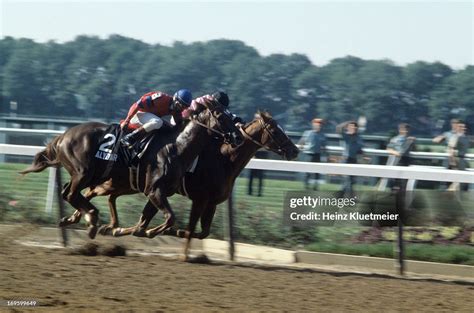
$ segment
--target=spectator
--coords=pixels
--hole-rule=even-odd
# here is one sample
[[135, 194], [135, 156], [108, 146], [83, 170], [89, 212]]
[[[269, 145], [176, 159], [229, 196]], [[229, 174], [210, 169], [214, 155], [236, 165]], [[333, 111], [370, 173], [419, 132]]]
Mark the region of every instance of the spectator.
[[[465, 170], [468, 166], [468, 162], [465, 160], [465, 156], [469, 148], [469, 140], [466, 134], [466, 125], [463, 121], [458, 121], [457, 126], [457, 130], [455, 134], [450, 137], [448, 144], [448, 168], [453, 169], [461, 170]], [[453, 183], [449, 189], [454, 189], [460, 186], [459, 185]], [[462, 186], [462, 190], [467, 190], [468, 185], [464, 184]]]
[[[410, 152], [414, 147], [415, 137], [409, 137], [410, 126], [405, 123], [401, 123], [398, 127], [399, 134], [391, 139], [387, 147], [388, 152], [396, 157], [396, 159], [393, 165], [405, 166], [409, 166], [411, 161], [409, 156]], [[406, 180], [401, 180], [397, 179], [395, 182], [394, 187], [406, 187]]]
[[469, 148], [469, 141], [466, 135], [466, 124], [460, 121], [457, 124], [457, 129], [456, 133], [451, 136], [448, 142], [448, 150], [449, 168], [461, 170], [466, 170], [467, 164], [464, 158]]
[[[314, 162], [320, 162], [322, 153], [326, 148], [326, 144], [327, 142], [326, 137], [322, 130], [324, 120], [315, 117], [312, 121], [312, 129], [305, 131], [302, 137], [297, 144], [303, 146], [303, 152], [305, 155], [305, 161]], [[307, 189], [309, 189], [311, 176], [313, 176], [313, 190], [317, 190], [317, 183], [319, 179], [319, 173], [306, 173], [304, 181], [305, 187]]]
[[[336, 126], [336, 132], [342, 134], [343, 152], [343, 162], [349, 164], [356, 164], [358, 155], [363, 153], [362, 149], [364, 145], [362, 138], [358, 134], [358, 126], [357, 122], [353, 121], [347, 121]], [[349, 193], [351, 196], [353, 193], [353, 185], [355, 182], [355, 178], [352, 176], [347, 176], [341, 190], [343, 194]]]
[[395, 156], [400, 159], [396, 163], [401, 166], [410, 166], [410, 155], [409, 157], [410, 152], [413, 148], [416, 137], [409, 137], [410, 125], [405, 123], [400, 123], [398, 129], [399, 134], [391, 139], [387, 147], [387, 151], [391, 154]]
[[[258, 179], [258, 191], [257, 196], [260, 197], [263, 195], [263, 183], [264, 177], [265, 175], [264, 170], [256, 169], [250, 169], [249, 179], [248, 186], [248, 195], [252, 195], [253, 193], [253, 182], [254, 178]], [[260, 159], [266, 159], [267, 157], [267, 152], [263, 150], [260, 150], [256, 152], [255, 158]]]
[[457, 127], [459, 123], [459, 120], [457, 119], [451, 119], [451, 130], [449, 131], [447, 131], [431, 140], [435, 143], [440, 143], [444, 141], [445, 141], [447, 145], [451, 137], [457, 133]]
[[[449, 150], [449, 142], [451, 141], [452, 137], [456, 135], [457, 133], [457, 128], [459, 123], [459, 119], [451, 119], [451, 130], [445, 132], [438, 136], [434, 138], [433, 138], [432, 142], [436, 143], [440, 143], [445, 142], [447, 146], [446, 151], [448, 154], [448, 156], [443, 163], [443, 166], [447, 168], [447, 169], [451, 169], [451, 165], [450, 164], [452, 163], [449, 156], [450, 151]], [[441, 189], [445, 189], [449, 186], [445, 183], [441, 183], [440, 185]]]

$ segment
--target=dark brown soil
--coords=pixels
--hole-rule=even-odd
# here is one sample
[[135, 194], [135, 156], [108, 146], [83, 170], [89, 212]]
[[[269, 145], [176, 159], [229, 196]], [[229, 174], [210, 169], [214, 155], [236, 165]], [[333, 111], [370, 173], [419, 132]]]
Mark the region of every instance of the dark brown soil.
[[[13, 236], [0, 238], [0, 300], [21, 299], [38, 301], [44, 312], [82, 312], [105, 311], [111, 312], [134, 311], [138, 312], [183, 311], [217, 312], [226, 311], [286, 311], [297, 312], [302, 311], [341, 312], [346, 311], [377, 312], [473, 312], [474, 286], [431, 281], [418, 281], [392, 278], [342, 274], [334, 274], [304, 270], [292, 270], [273, 267], [232, 265], [208, 261], [202, 256], [202, 262], [188, 263], [156, 256], [104, 256], [100, 246], [95, 248], [96, 256], [87, 256], [80, 254], [72, 254], [64, 249], [53, 249], [25, 246], [13, 243]], [[32, 309], [10, 308], [3, 306], [0, 310], [12, 311], [17, 310], [31, 311]]]

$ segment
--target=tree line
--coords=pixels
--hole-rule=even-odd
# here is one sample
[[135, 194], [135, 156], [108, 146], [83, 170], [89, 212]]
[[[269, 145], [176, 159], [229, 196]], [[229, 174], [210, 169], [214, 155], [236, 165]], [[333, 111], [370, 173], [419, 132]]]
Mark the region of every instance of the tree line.
[[364, 115], [367, 119], [367, 134], [385, 134], [394, 129], [399, 122], [410, 123], [416, 134], [430, 135], [442, 128], [453, 117], [464, 119], [472, 129], [474, 121], [474, 66], [470, 65], [457, 71], [440, 62], [430, 63], [419, 61], [402, 67], [389, 60], [365, 60], [351, 56], [334, 59], [325, 66], [316, 66], [303, 54], [261, 56], [256, 49], [236, 40], [217, 40], [189, 43], [175, 42], [172, 46], [154, 45], [118, 35], [113, 35], [106, 39], [89, 36], [79, 36], [73, 41], [59, 44], [55, 42], [37, 43], [29, 39], [4, 38], [0, 40], [0, 113], [10, 113], [12, 101], [17, 103], [16, 114], [84, 118], [101, 118], [111, 121], [125, 117], [130, 105], [146, 92], [157, 89], [171, 94], [179, 88], [189, 88], [196, 97], [219, 89], [227, 91], [231, 99], [231, 110], [245, 119], [251, 119], [257, 109], [268, 109], [288, 130], [301, 130], [307, 128], [311, 119], [316, 116], [326, 119], [332, 125]]

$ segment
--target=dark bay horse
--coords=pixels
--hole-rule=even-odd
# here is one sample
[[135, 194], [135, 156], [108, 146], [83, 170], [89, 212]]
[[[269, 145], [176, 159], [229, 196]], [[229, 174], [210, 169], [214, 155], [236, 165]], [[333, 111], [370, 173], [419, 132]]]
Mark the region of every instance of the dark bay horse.
[[[208, 236], [217, 205], [228, 199], [232, 190], [237, 177], [246, 165], [259, 149], [263, 148], [275, 152], [288, 160], [296, 159], [299, 149], [294, 145], [275, 120], [266, 112], [259, 112], [258, 117], [240, 129], [245, 141], [237, 147], [214, 141], [201, 152], [198, 164], [194, 172], [185, 174], [182, 181], [178, 192], [192, 200], [192, 207], [187, 230], [168, 230], [163, 234], [187, 238], [184, 254], [184, 258], [187, 258], [191, 238], [203, 239]], [[111, 180], [90, 190], [85, 196], [90, 198], [100, 195], [109, 195], [109, 206], [111, 214], [111, 223], [102, 234], [109, 234], [111, 229], [118, 227], [118, 219], [116, 211], [116, 198], [121, 195], [135, 193], [124, 180]], [[201, 222], [201, 233], [194, 234], [195, 228], [199, 218]], [[75, 213], [80, 215], [80, 211]], [[74, 215], [69, 218], [74, 219]]]
[[[147, 212], [160, 209], [164, 212], [166, 220], [163, 224], [152, 230], [156, 233], [160, 233], [174, 224], [174, 214], [166, 198], [177, 190], [181, 178], [196, 156], [200, 153], [207, 142], [217, 135], [228, 138], [235, 138], [223, 134], [231, 132], [238, 132], [230, 117], [226, 114], [221, 106], [216, 106], [205, 110], [195, 116], [178, 136], [171, 134], [167, 136], [160, 134], [154, 138], [137, 166], [141, 169], [142, 192], [148, 197], [148, 202], [145, 207]], [[94, 156], [105, 133], [107, 125], [93, 122], [83, 124], [73, 127], [51, 141], [44, 150], [36, 154], [32, 165], [19, 173], [24, 174], [35, 172], [39, 172], [50, 166], [64, 166], [71, 176], [70, 182], [66, 184], [62, 192], [63, 198], [73, 206], [81, 214], [75, 213], [76, 218], [84, 214], [88, 227], [89, 238], [94, 238], [97, 232], [98, 210], [90, 201], [91, 196], [84, 197], [80, 192], [88, 187], [92, 190], [97, 186], [107, 182], [121, 180], [129, 181], [129, 172], [128, 167], [113, 167], [109, 174], [104, 177], [105, 168], [99, 169]], [[163, 140], [168, 140], [168, 144], [163, 144]], [[68, 223], [63, 221], [63, 226]]]
[[[169, 230], [164, 234], [187, 238], [184, 250], [184, 259], [187, 259], [191, 238], [203, 239], [208, 236], [217, 205], [228, 199], [232, 191], [236, 179], [247, 164], [261, 147], [274, 152], [288, 160], [297, 158], [299, 151], [298, 149], [268, 112], [258, 112], [257, 117], [240, 129], [245, 139], [243, 143], [236, 147], [226, 144], [215, 143], [204, 150], [200, 155], [200, 159], [194, 173], [186, 173], [179, 193], [192, 200], [192, 206], [187, 230]], [[195, 234], [196, 225], [200, 218], [202, 232]]]

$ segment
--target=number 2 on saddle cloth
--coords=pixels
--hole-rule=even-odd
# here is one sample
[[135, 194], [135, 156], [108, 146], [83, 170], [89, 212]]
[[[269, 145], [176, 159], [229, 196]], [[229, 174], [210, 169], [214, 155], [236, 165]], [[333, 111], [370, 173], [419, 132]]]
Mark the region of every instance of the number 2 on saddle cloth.
[[125, 167], [136, 167], [140, 158], [146, 149], [149, 142], [154, 135], [154, 132], [152, 132], [139, 141], [130, 149], [123, 147], [120, 143], [120, 138], [126, 135], [122, 130], [119, 124], [111, 124], [106, 130], [104, 135], [95, 154], [95, 159], [98, 163], [98, 168], [99, 172], [103, 171], [102, 177], [107, 177], [114, 166]]

